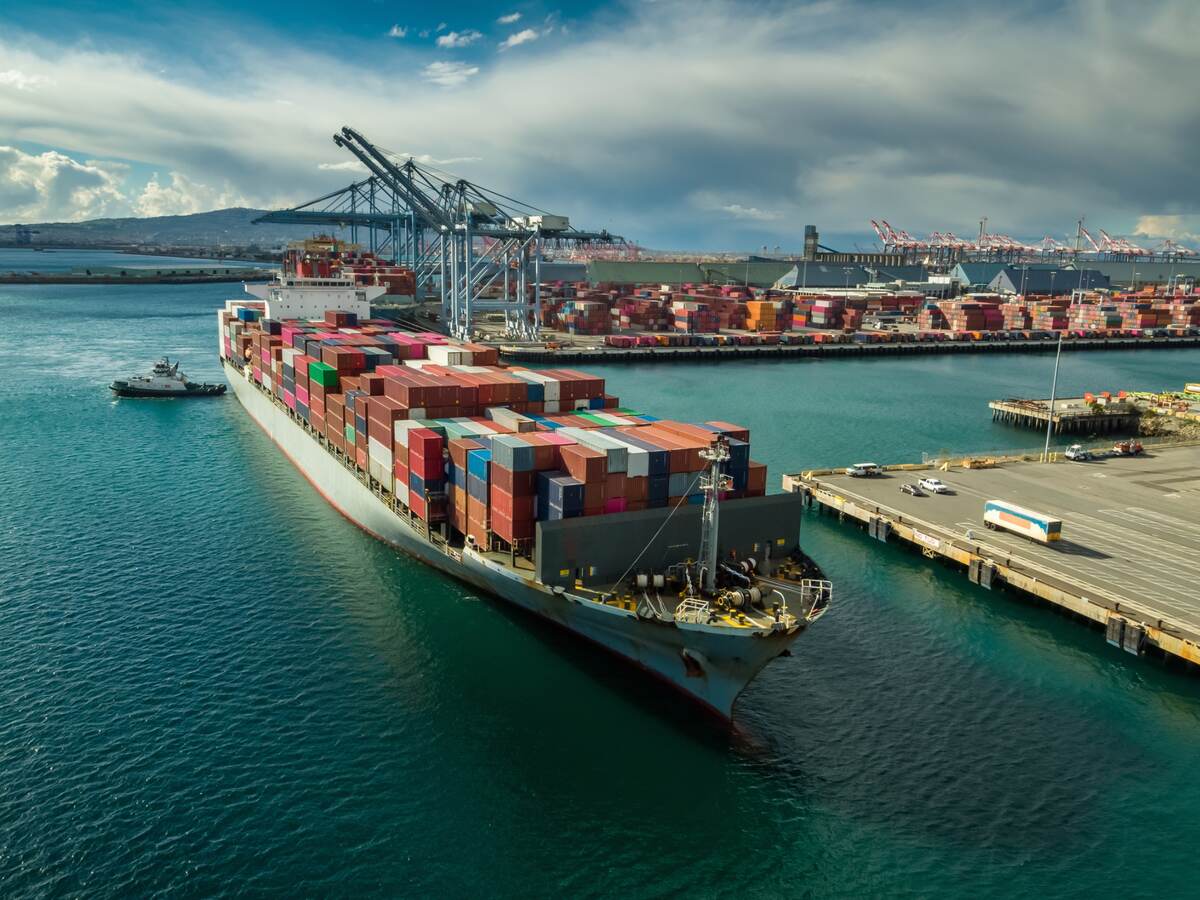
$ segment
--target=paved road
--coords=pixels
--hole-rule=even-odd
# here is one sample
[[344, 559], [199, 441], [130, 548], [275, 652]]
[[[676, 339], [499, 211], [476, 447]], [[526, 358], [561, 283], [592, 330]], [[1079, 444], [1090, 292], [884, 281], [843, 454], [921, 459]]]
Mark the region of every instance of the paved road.
[[[876, 479], [849, 478], [843, 475], [820, 476], [821, 483], [951, 530], [965, 541], [966, 529], [973, 530], [974, 543], [996, 554], [1019, 557], [1086, 586], [1099, 595], [1133, 603], [1200, 632], [1200, 447], [1159, 449], [1139, 458], [1112, 458], [1084, 463], [1016, 463], [993, 469], [952, 471], [948, 473], [892, 473]], [[1055, 545], [1041, 546], [1019, 536], [985, 530], [982, 521], [983, 502], [989, 499], [1006, 500], [1063, 519], [1063, 540]], [[935, 474], [956, 490], [956, 494], [918, 498], [899, 493], [900, 483]]]

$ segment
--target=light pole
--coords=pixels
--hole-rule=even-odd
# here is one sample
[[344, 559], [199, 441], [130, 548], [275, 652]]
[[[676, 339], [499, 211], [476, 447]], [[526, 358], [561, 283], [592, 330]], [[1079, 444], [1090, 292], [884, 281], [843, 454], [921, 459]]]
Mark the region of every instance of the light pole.
[[1059, 330], [1052, 384], [1049, 406], [1049, 411], [1047, 429], [1043, 458], [1043, 462], [1049, 462], [1049, 449], [1053, 424], [1053, 417], [1057, 383], [1063, 338], [1063, 331]]

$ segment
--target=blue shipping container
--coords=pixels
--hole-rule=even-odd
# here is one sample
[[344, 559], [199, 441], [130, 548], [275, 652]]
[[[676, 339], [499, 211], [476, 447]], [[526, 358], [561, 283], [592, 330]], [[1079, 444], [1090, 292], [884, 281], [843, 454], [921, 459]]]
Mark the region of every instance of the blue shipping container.
[[472, 498], [486, 504], [489, 502], [488, 489], [488, 483], [472, 474], [469, 473], [467, 479], [467, 493]]
[[467, 468], [469, 473], [475, 477], [481, 479], [485, 485], [489, 482], [489, 471], [488, 467], [492, 457], [490, 450], [470, 450], [467, 454]]

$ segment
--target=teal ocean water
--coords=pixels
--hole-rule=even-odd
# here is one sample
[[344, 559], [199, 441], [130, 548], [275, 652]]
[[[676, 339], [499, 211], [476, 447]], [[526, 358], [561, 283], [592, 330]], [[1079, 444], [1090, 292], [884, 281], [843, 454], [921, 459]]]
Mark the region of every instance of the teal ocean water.
[[[1194, 895], [1200, 828], [1200, 683], [1106, 647], [1101, 636], [1038, 607], [969, 587], [963, 579], [813, 515], [803, 540], [836, 582], [835, 607], [742, 696], [736, 733], [717, 733], [672, 695], [587, 648], [376, 544], [326, 505], [229, 397], [210, 402], [115, 402], [105, 384], [171, 353], [194, 379], [219, 378], [214, 311], [232, 285], [165, 287], [0, 287], [0, 484], [0, 893], [7, 897], [248, 894], [510, 896], [997, 896]], [[779, 473], [813, 464], [910, 458], [924, 450], [1032, 446], [1037, 437], [992, 424], [984, 401], [998, 395], [1046, 392], [1051, 356], [990, 356], [611, 368], [602, 372], [628, 405], [681, 418], [725, 418], [750, 425], [756, 455]], [[1064, 390], [1167, 387], [1200, 377], [1198, 350], [1064, 354]]]

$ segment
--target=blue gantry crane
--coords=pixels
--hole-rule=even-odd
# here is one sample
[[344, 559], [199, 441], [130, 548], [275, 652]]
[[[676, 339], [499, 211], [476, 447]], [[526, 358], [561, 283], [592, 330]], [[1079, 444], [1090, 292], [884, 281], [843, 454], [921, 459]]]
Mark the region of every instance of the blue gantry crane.
[[333, 136], [334, 144], [354, 155], [370, 173], [369, 178], [291, 209], [270, 212], [255, 221], [347, 228], [354, 243], [365, 230], [370, 251], [414, 270], [418, 297], [440, 296], [444, 328], [455, 337], [470, 338], [475, 332], [476, 316], [484, 312], [503, 312], [507, 334], [515, 338], [538, 339], [542, 320], [541, 267], [546, 252], [584, 246], [625, 245], [624, 239], [605, 231], [587, 232], [572, 227], [567, 216], [550, 214], [528, 204], [381, 149], [347, 126]]

